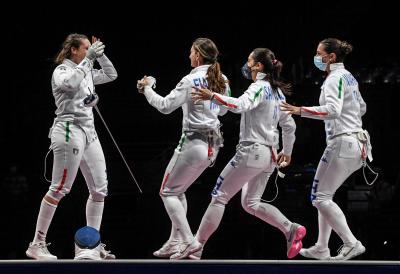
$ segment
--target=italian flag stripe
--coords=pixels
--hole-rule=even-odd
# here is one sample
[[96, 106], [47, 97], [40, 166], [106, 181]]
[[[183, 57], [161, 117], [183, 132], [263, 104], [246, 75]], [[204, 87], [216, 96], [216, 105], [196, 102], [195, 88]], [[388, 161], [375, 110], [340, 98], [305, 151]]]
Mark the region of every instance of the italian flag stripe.
[[237, 107], [236, 105], [232, 104], [230, 104], [225, 101], [220, 97], [217, 95], [216, 94], [214, 98], [223, 105], [227, 107], [236, 109]]
[[342, 96], [343, 85], [343, 81], [342, 78], [340, 78], [339, 83], [338, 90], [339, 88], [338, 98], [340, 99]]
[[253, 99], [253, 103], [255, 101], [258, 96], [259, 96], [262, 91], [262, 88], [260, 88], [255, 94]]
[[66, 123], [66, 137], [65, 135], [66, 139], [66, 142], [69, 142], [70, 138], [70, 123], [68, 120]]

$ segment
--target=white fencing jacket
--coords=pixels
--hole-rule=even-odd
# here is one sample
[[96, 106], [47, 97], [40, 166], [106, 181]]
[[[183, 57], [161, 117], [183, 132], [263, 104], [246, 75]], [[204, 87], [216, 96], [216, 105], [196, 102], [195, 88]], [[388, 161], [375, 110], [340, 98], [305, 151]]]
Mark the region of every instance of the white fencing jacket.
[[282, 129], [283, 151], [284, 155], [291, 155], [295, 138], [295, 133], [296, 125], [291, 115], [280, 111], [280, 105], [282, 101], [285, 101], [285, 97], [279, 88], [274, 91], [268, 81], [264, 80], [265, 73], [258, 73], [256, 81], [250, 85], [243, 95], [238, 98], [229, 97], [216, 94], [213, 101], [227, 108], [231, 111], [237, 113], [242, 113], [240, 127], [240, 142], [247, 141], [261, 143], [275, 148], [279, 148], [279, 132], [277, 125], [279, 124]]
[[57, 108], [55, 112], [57, 116], [54, 122], [63, 121], [69, 121], [82, 128], [85, 132], [89, 142], [97, 137], [94, 126], [94, 120], [92, 107], [84, 106], [83, 101], [87, 95], [94, 92], [94, 85], [106, 83], [117, 79], [117, 73], [111, 61], [104, 55], [97, 60], [102, 69], [93, 69], [93, 63], [85, 57], [79, 65], [68, 59], [65, 59], [62, 64], [58, 65], [55, 69], [53, 73], [51, 82], [53, 95], [55, 99], [55, 103]]
[[[177, 84], [177, 85], [165, 98], [159, 95], [149, 86], [145, 86], [144, 91], [145, 97], [149, 103], [163, 114], [169, 114], [181, 106], [183, 111], [182, 131], [191, 131], [214, 130], [220, 127], [220, 123], [218, 119], [218, 115], [223, 115], [228, 111], [216, 104], [209, 101], [205, 101], [194, 103], [191, 97], [192, 87], [209, 87], [206, 78], [207, 71], [210, 65], [203, 65], [195, 68]], [[226, 85], [225, 95], [230, 96], [230, 90], [228, 84]], [[223, 76], [226, 81], [227, 77], [223, 75]]]
[[350, 72], [346, 70], [343, 63], [336, 63], [334, 64], [330, 64], [330, 69], [331, 71], [324, 82], [321, 88], [321, 92], [319, 100], [320, 106], [306, 107], [301, 107], [301, 116], [316, 119], [324, 120], [325, 124], [326, 138], [330, 139], [336, 136], [344, 133], [357, 132], [362, 131], [362, 121], [361, 117], [366, 113], [366, 105], [359, 91], [359, 87], [357, 81]]

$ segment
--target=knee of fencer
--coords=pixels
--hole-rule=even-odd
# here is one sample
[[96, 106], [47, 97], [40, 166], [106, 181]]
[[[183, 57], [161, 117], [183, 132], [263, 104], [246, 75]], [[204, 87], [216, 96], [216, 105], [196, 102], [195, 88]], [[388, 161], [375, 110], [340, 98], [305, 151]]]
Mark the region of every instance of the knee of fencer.
[[104, 200], [107, 195], [96, 195], [90, 194], [88, 198], [93, 201], [96, 202], [104, 202]]
[[106, 189], [102, 191], [91, 191], [89, 196], [89, 200], [90, 199], [94, 201], [99, 202], [105, 201], [104, 200], [107, 195], [108, 194]]
[[212, 197], [210, 204], [211, 205], [216, 206], [225, 207], [225, 205], [226, 205], [228, 201], [225, 201], [227, 200], [220, 197]]
[[49, 203], [55, 205], [57, 205], [62, 198], [67, 194], [68, 194], [68, 192], [64, 194], [63, 192], [53, 191], [54, 190], [49, 190], [46, 194], [44, 199]]
[[323, 194], [317, 194], [315, 199], [312, 202], [313, 206], [320, 210], [329, 205], [332, 201], [333, 195]]
[[161, 198], [171, 196], [176, 196], [180, 199], [186, 199], [185, 195], [185, 191], [181, 192], [173, 192], [167, 189], [168, 188], [164, 188], [159, 191], [159, 194]]

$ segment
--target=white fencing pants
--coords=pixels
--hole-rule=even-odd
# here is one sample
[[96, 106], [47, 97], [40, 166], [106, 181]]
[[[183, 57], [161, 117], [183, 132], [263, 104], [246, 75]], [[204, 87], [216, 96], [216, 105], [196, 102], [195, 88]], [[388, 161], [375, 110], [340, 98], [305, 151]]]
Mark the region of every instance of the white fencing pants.
[[218, 228], [224, 212], [225, 206], [234, 195], [242, 188], [242, 205], [247, 212], [278, 228], [285, 234], [290, 230], [291, 223], [276, 207], [260, 201], [262, 195], [266, 187], [267, 181], [275, 167], [275, 163], [272, 160], [270, 147], [255, 143], [245, 144], [241, 143], [238, 147], [236, 154], [223, 170], [218, 179], [215, 187], [212, 193], [212, 200], [206, 212], [203, 217], [199, 228], [196, 237], [201, 243], [205, 244], [214, 231]]
[[[187, 207], [186, 200], [184, 193], [190, 186], [215, 159], [219, 151], [219, 147], [212, 147], [212, 156], [210, 156], [210, 146], [206, 137], [198, 133], [190, 133], [192, 134], [183, 133], [182, 137], [166, 170], [164, 176], [160, 191], [160, 194], [172, 223], [172, 230], [177, 233], [182, 241], [189, 242], [193, 239], [193, 235], [186, 217]], [[170, 239], [174, 236], [171, 232]]]
[[318, 209], [319, 215], [319, 238], [317, 243], [323, 247], [327, 247], [331, 230], [332, 229], [336, 232], [345, 244], [353, 244], [356, 240], [349, 227], [342, 211], [336, 203], [332, 200], [336, 191], [353, 172], [357, 170], [362, 166], [361, 153], [362, 144], [358, 140], [355, 134], [344, 134], [330, 140], [319, 163], [312, 187], [311, 196], [311, 200], [314, 206]]

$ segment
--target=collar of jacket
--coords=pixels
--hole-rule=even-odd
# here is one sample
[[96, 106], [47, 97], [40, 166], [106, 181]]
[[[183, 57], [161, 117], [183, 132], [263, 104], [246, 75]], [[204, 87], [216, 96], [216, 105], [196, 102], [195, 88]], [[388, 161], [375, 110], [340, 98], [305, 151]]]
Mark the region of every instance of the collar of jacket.
[[71, 60], [69, 59], [64, 59], [62, 63], [68, 66], [73, 68], [77, 66], [78, 65]]
[[334, 63], [330, 64], [330, 67], [329, 67], [331, 71], [333, 71], [339, 69], [343, 69], [345, 68], [343, 63]]
[[199, 71], [203, 71], [203, 70], [207, 71], [207, 69], [211, 66], [208, 64], [206, 65], [202, 65], [195, 68], [189, 73], [192, 74], [193, 74]]

